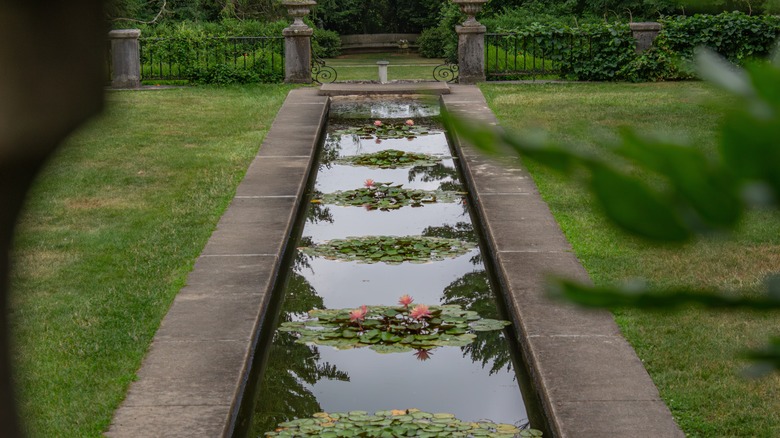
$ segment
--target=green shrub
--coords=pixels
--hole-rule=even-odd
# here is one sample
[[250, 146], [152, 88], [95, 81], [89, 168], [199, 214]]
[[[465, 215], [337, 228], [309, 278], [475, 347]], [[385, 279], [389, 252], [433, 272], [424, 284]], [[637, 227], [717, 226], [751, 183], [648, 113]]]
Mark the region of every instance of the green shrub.
[[599, 81], [621, 80], [620, 72], [635, 58], [635, 40], [627, 24], [612, 24], [601, 23], [584, 25], [575, 29], [567, 29], [566, 33], [576, 41], [580, 41], [584, 44], [572, 44], [569, 50], [561, 58], [561, 72], [566, 78], [574, 80]]
[[312, 49], [314, 57], [325, 58], [332, 58], [340, 55], [341, 51], [341, 41], [337, 32], [318, 28], [315, 27], [312, 42]]
[[741, 63], [747, 60], [758, 57], [765, 57], [770, 54], [780, 33], [780, 17], [766, 15], [750, 16], [740, 12], [728, 12], [716, 15], [705, 15], [699, 14], [687, 17], [665, 17], [661, 21], [664, 26], [655, 44], [683, 58], [690, 59], [696, 47], [705, 46], [717, 52], [732, 62]]
[[450, 32], [442, 27], [434, 27], [423, 30], [417, 40], [418, 51], [421, 56], [428, 58], [441, 58], [445, 57], [445, 50], [447, 39], [451, 37]]

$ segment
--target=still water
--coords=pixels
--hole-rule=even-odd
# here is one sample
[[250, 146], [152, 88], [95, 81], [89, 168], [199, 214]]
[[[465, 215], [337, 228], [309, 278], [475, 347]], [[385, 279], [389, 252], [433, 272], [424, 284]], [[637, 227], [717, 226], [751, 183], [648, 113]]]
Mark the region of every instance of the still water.
[[[251, 421], [250, 436], [261, 436], [281, 422], [312, 415], [317, 412], [370, 411], [416, 408], [429, 412], [448, 412], [465, 421], [485, 420], [521, 425], [528, 421], [512, 357], [503, 331], [477, 333], [476, 342], [464, 347], [440, 347], [430, 350], [428, 357], [415, 352], [380, 354], [367, 348], [339, 350], [326, 346], [312, 346], [295, 343], [295, 335], [288, 332], [275, 332]], [[343, 99], [334, 101], [331, 107], [331, 117], [314, 187], [315, 192], [328, 193], [362, 187], [366, 179], [397, 184], [412, 189], [464, 191], [446, 137], [436, 118], [438, 106], [411, 100], [382, 101]], [[487, 318], [506, 319], [500, 312], [478, 248], [460, 257], [420, 264], [404, 263], [395, 265], [337, 261], [298, 253], [289, 276], [281, 307], [280, 322], [305, 318], [308, 310], [315, 308], [356, 308], [362, 305], [395, 305], [402, 294], [413, 295], [416, 304], [458, 304]], [[388, 211], [311, 203], [302, 233], [301, 246], [338, 238], [378, 235], [456, 237], [462, 240], [477, 241], [465, 198], [457, 198], [454, 202], [431, 204], [416, 208], [409, 207]], [[387, 169], [378, 169], [339, 164], [336, 158], [385, 150], [391, 149], [435, 155], [443, 158], [438, 165]], [[378, 119], [386, 123], [413, 119], [416, 126], [428, 127], [428, 134], [411, 139], [381, 139], [335, 134], [338, 129], [372, 123]]]

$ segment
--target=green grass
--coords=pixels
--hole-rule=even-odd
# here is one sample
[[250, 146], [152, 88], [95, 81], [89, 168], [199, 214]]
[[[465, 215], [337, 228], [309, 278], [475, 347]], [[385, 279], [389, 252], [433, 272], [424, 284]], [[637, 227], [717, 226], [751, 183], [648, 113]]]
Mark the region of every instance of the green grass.
[[[617, 312], [616, 319], [624, 334], [637, 351], [678, 423], [689, 437], [780, 437], [780, 375], [758, 380], [746, 380], [738, 375], [746, 364], [735, 356], [743, 349], [762, 345], [770, 336], [780, 334], [778, 315], [743, 312], [717, 312], [693, 308], [671, 313], [648, 313], [630, 310]], [[639, 276], [658, 286], [680, 285], [705, 286], [755, 291], [767, 274], [780, 270], [780, 218], [777, 214], [758, 212], [748, 215], [735, 235], [703, 239], [685, 247], [652, 245], [629, 236], [604, 223], [589, 194], [576, 185], [533, 163], [528, 163], [537, 185], [579, 258], [596, 284], [605, 284]], [[656, 84], [604, 84], [482, 85], [482, 89], [503, 126], [514, 129], [543, 128], [559, 140], [597, 151], [614, 138], [614, 129], [622, 125], [632, 125], [646, 132], [656, 132], [689, 139], [691, 144], [708, 152], [715, 151], [720, 107], [734, 102], [702, 83], [660, 83]]]
[[276, 85], [220, 88], [194, 88], [108, 93], [106, 112], [70, 138], [46, 167], [29, 197], [15, 237], [11, 313], [22, 414], [30, 436], [53, 437], [97, 437], [109, 426], [112, 414], [122, 399], [160, 322], [206, 242], [268, 130], [290, 87]]
[[445, 61], [438, 59], [424, 58], [415, 53], [407, 53], [394, 52], [390, 53], [371, 53], [348, 55], [343, 55], [336, 58], [325, 59], [327, 65], [335, 68], [338, 74], [337, 81], [378, 81], [378, 70], [376, 62], [382, 60], [389, 61], [388, 72], [388, 80], [433, 80], [433, 68]]

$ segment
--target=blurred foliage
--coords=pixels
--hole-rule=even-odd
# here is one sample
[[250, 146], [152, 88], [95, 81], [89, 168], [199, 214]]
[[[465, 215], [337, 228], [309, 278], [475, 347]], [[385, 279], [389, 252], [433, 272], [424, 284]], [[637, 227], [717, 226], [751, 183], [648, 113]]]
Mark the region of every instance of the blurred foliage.
[[[550, 141], [546, 133], [527, 133], [521, 136], [485, 126], [479, 126], [445, 115], [445, 119], [452, 130], [485, 152], [519, 154], [571, 177], [580, 179], [590, 190], [606, 216], [617, 226], [634, 235], [661, 243], [685, 243], [697, 236], [733, 230], [748, 208], [780, 208], [780, 148], [777, 141], [780, 136], [780, 55], [771, 62], [754, 62], [742, 70], [706, 48], [697, 55], [698, 70], [703, 77], [740, 100], [741, 104], [728, 109], [720, 127], [718, 155], [713, 157], [682, 143], [625, 129], [620, 133], [621, 141], [604, 154], [596, 155]], [[717, 309], [748, 308], [759, 310], [777, 310], [780, 305], [780, 276], [768, 279], [765, 297], [759, 297], [709, 290], [652, 290], [640, 284], [596, 288], [563, 280], [552, 280], [549, 290], [586, 306], [667, 309], [684, 304], [696, 304]], [[780, 369], [780, 349], [774, 341], [768, 348], [749, 355], [760, 362], [756, 370]]]

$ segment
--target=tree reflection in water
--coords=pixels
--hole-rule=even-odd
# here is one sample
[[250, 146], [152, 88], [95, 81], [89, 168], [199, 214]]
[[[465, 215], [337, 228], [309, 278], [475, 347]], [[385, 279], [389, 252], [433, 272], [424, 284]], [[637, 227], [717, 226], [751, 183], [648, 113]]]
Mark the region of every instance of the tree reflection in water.
[[[278, 423], [298, 418], [310, 417], [315, 413], [321, 411], [321, 407], [309, 388], [322, 379], [349, 381], [349, 375], [328, 363], [318, 363], [319, 353], [317, 347], [296, 343], [296, 337], [293, 333], [276, 331], [274, 335], [252, 422], [252, 429], [249, 436], [262, 436], [265, 431], [273, 430]], [[308, 260], [304, 257], [295, 257], [295, 270], [291, 273], [285, 291], [280, 318], [280, 323], [305, 316], [310, 309], [324, 307], [322, 298], [305, 278], [296, 271], [300, 268], [308, 266]]]
[[[456, 304], [461, 306], [465, 309], [478, 312], [480, 316], [487, 318], [500, 319], [496, 305], [494, 294], [491, 288], [487, 272], [483, 270], [469, 272], [452, 283], [444, 289], [442, 303], [447, 304]], [[511, 361], [510, 352], [502, 331], [476, 332], [477, 337], [474, 342], [461, 348], [464, 356], [468, 355], [472, 361], [481, 363], [483, 368], [489, 365], [491, 375], [498, 372], [503, 368], [511, 370]]]
[[[317, 202], [310, 203], [309, 212], [306, 219], [307, 223], [316, 224], [322, 222], [333, 223], [334, 219], [331, 212], [329, 207], [325, 204]], [[313, 195], [313, 199], [317, 199], [322, 197], [322, 193], [318, 191], [314, 191]]]
[[[433, 227], [434, 226], [428, 227], [423, 230], [422, 235], [426, 237], [434, 237], [458, 239], [459, 240], [476, 243], [478, 240], [472, 224], [469, 222], [459, 222], [454, 225], [445, 224], [445, 225]], [[476, 266], [483, 266], [482, 252], [478, 252], [470, 258], [470, 262]]]
[[461, 184], [457, 182], [458, 180], [458, 175], [457, 170], [453, 167], [448, 166], [442, 163], [437, 163], [430, 166], [415, 166], [410, 169], [408, 175], [408, 181], [411, 183], [418, 180], [422, 182], [445, 181], [445, 180], [450, 183], [449, 187], [455, 191], [463, 190]]

